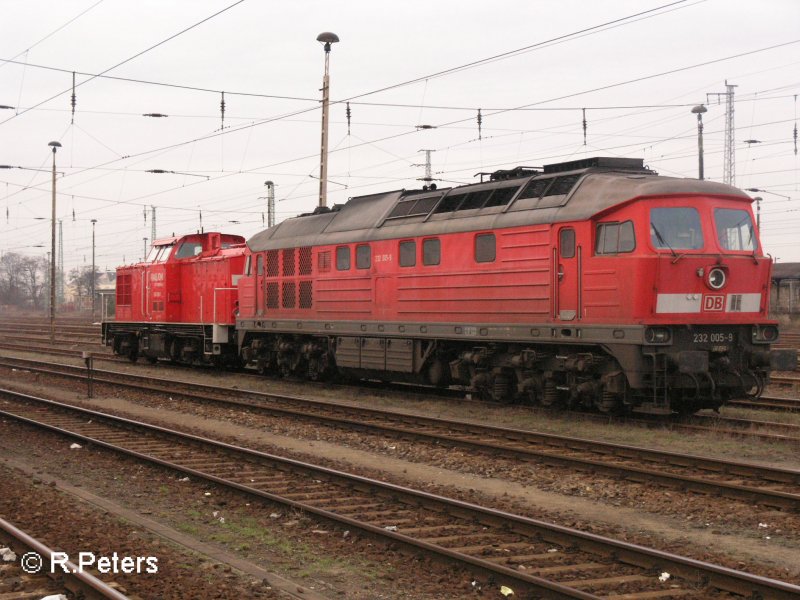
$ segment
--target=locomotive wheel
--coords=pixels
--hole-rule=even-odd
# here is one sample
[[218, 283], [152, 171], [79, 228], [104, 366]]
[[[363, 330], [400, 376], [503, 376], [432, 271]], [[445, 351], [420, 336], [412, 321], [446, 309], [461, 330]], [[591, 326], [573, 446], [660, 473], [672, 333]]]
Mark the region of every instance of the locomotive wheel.
[[181, 345], [179, 339], [177, 338], [173, 338], [170, 344], [170, 351], [169, 349], [170, 360], [174, 363], [180, 362]]

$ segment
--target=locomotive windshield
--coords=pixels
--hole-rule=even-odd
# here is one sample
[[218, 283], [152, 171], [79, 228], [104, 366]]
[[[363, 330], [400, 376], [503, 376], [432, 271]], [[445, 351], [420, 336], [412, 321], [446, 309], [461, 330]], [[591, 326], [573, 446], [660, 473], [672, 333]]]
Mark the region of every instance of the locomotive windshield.
[[164, 245], [152, 246], [148, 255], [145, 262], [156, 263], [161, 262], [165, 262], [169, 256], [170, 252], [174, 246], [174, 244]]
[[754, 229], [749, 211], [719, 208], [714, 211], [715, 224], [720, 247], [727, 250], [738, 251], [755, 251]]
[[701, 223], [699, 213], [695, 208], [687, 207], [676, 207], [674, 208], [653, 208], [650, 212], [650, 228], [652, 245], [656, 248], [673, 250], [677, 249], [686, 250], [702, 249], [704, 245]]

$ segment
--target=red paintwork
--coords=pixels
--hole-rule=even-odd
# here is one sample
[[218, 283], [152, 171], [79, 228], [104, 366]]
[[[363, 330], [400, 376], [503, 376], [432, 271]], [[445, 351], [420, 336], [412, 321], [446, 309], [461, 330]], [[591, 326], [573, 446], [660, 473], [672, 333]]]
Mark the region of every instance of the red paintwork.
[[[366, 242], [372, 249], [369, 269], [356, 269], [356, 244], [321, 245], [311, 249], [311, 264], [301, 276], [300, 249], [293, 250], [294, 260], [284, 263], [284, 250], [274, 250], [253, 255], [251, 271], [255, 273], [259, 255], [265, 262], [264, 273], [243, 275], [239, 284], [240, 316], [323, 321], [370, 321], [460, 323], [654, 324], [723, 322], [727, 324], [767, 321], [771, 260], [763, 255], [760, 244], [755, 252], [722, 250], [717, 242], [713, 221], [713, 208], [735, 208], [752, 214], [748, 199], [734, 196], [667, 196], [632, 199], [595, 216], [589, 221], [523, 226], [499, 230], [441, 234], [441, 264], [428, 266], [422, 265], [422, 238], [404, 238]], [[650, 240], [649, 212], [652, 207], [693, 206], [700, 212], [705, 242], [703, 250], [680, 250], [675, 257], [668, 249], [655, 249]], [[761, 294], [757, 312], [656, 312], [658, 294], [699, 295], [704, 306], [708, 295]], [[597, 223], [634, 221], [636, 251], [612, 255], [595, 255]], [[477, 263], [474, 252], [475, 236], [493, 232], [496, 237], [496, 261]], [[727, 269], [728, 283], [720, 293], [709, 289], [697, 269], [706, 272], [717, 264]], [[575, 229], [577, 250], [574, 258], [559, 258], [559, 231], [565, 228]], [[399, 267], [399, 241], [416, 239], [416, 267]], [[343, 272], [336, 269], [336, 247], [350, 246], [351, 268]], [[312, 287], [311, 304], [301, 308], [300, 289], [304, 282]], [[269, 284], [277, 285], [279, 302], [270, 304]], [[279, 269], [269, 273], [269, 253], [275, 253]], [[284, 276], [287, 266], [294, 274]], [[571, 320], [568, 311], [577, 312]]]
[[[203, 233], [157, 240], [153, 245], [153, 250], [162, 249], [164, 255], [159, 262], [144, 262], [117, 268], [116, 322], [234, 324], [238, 294], [235, 286], [244, 268], [245, 256], [244, 237], [217, 233]], [[181, 248], [188, 249], [195, 244], [200, 254], [181, 257]]]

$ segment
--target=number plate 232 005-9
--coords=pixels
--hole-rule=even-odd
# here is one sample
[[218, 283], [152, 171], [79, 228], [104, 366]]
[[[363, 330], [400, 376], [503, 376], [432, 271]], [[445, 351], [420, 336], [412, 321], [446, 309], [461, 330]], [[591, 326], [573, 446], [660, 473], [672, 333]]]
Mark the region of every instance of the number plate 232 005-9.
[[692, 340], [694, 344], [703, 345], [711, 345], [710, 351], [714, 352], [724, 352], [729, 349], [727, 345], [735, 342], [736, 337], [734, 333], [729, 331], [724, 332], [696, 332], [692, 334]]

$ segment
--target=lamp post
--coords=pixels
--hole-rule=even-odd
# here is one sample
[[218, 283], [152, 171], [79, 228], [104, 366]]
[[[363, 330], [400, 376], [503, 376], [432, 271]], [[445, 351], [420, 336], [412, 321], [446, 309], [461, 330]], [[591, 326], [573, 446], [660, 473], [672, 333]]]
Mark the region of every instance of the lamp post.
[[327, 165], [328, 143], [328, 118], [329, 96], [329, 56], [331, 48], [331, 44], [339, 42], [339, 38], [336, 34], [329, 32], [323, 32], [317, 36], [316, 40], [324, 44], [325, 59], [323, 83], [322, 119], [320, 170], [319, 206], [324, 208], [327, 204]]
[[697, 115], [698, 129], [698, 162], [699, 174], [698, 178], [703, 181], [704, 177], [703, 134], [702, 114], [708, 111], [703, 104], [695, 106], [691, 110], [692, 113]]
[[52, 159], [52, 176], [51, 231], [50, 275], [50, 304], [49, 309], [50, 337], [51, 343], [54, 342], [55, 334], [55, 310], [56, 254], [55, 252], [56, 240], [56, 149], [62, 146], [58, 141], [52, 141], [47, 144], [52, 148], [53, 161]]
[[95, 226], [98, 219], [91, 219], [92, 229], [92, 260], [91, 283], [91, 301], [92, 319], [93, 323], [95, 319], [95, 285], [96, 281], [95, 266]]
[[[764, 189], [752, 187], [753, 188], [746, 188], [746, 191], [751, 192], [762, 193], [766, 193], [778, 196], [783, 198], [787, 200], [793, 200], [790, 196], [775, 193]], [[753, 198], [756, 203], [757, 210], [756, 214], [757, 218], [757, 229], [760, 234], [760, 207], [762, 199], [760, 196], [757, 196]]]

